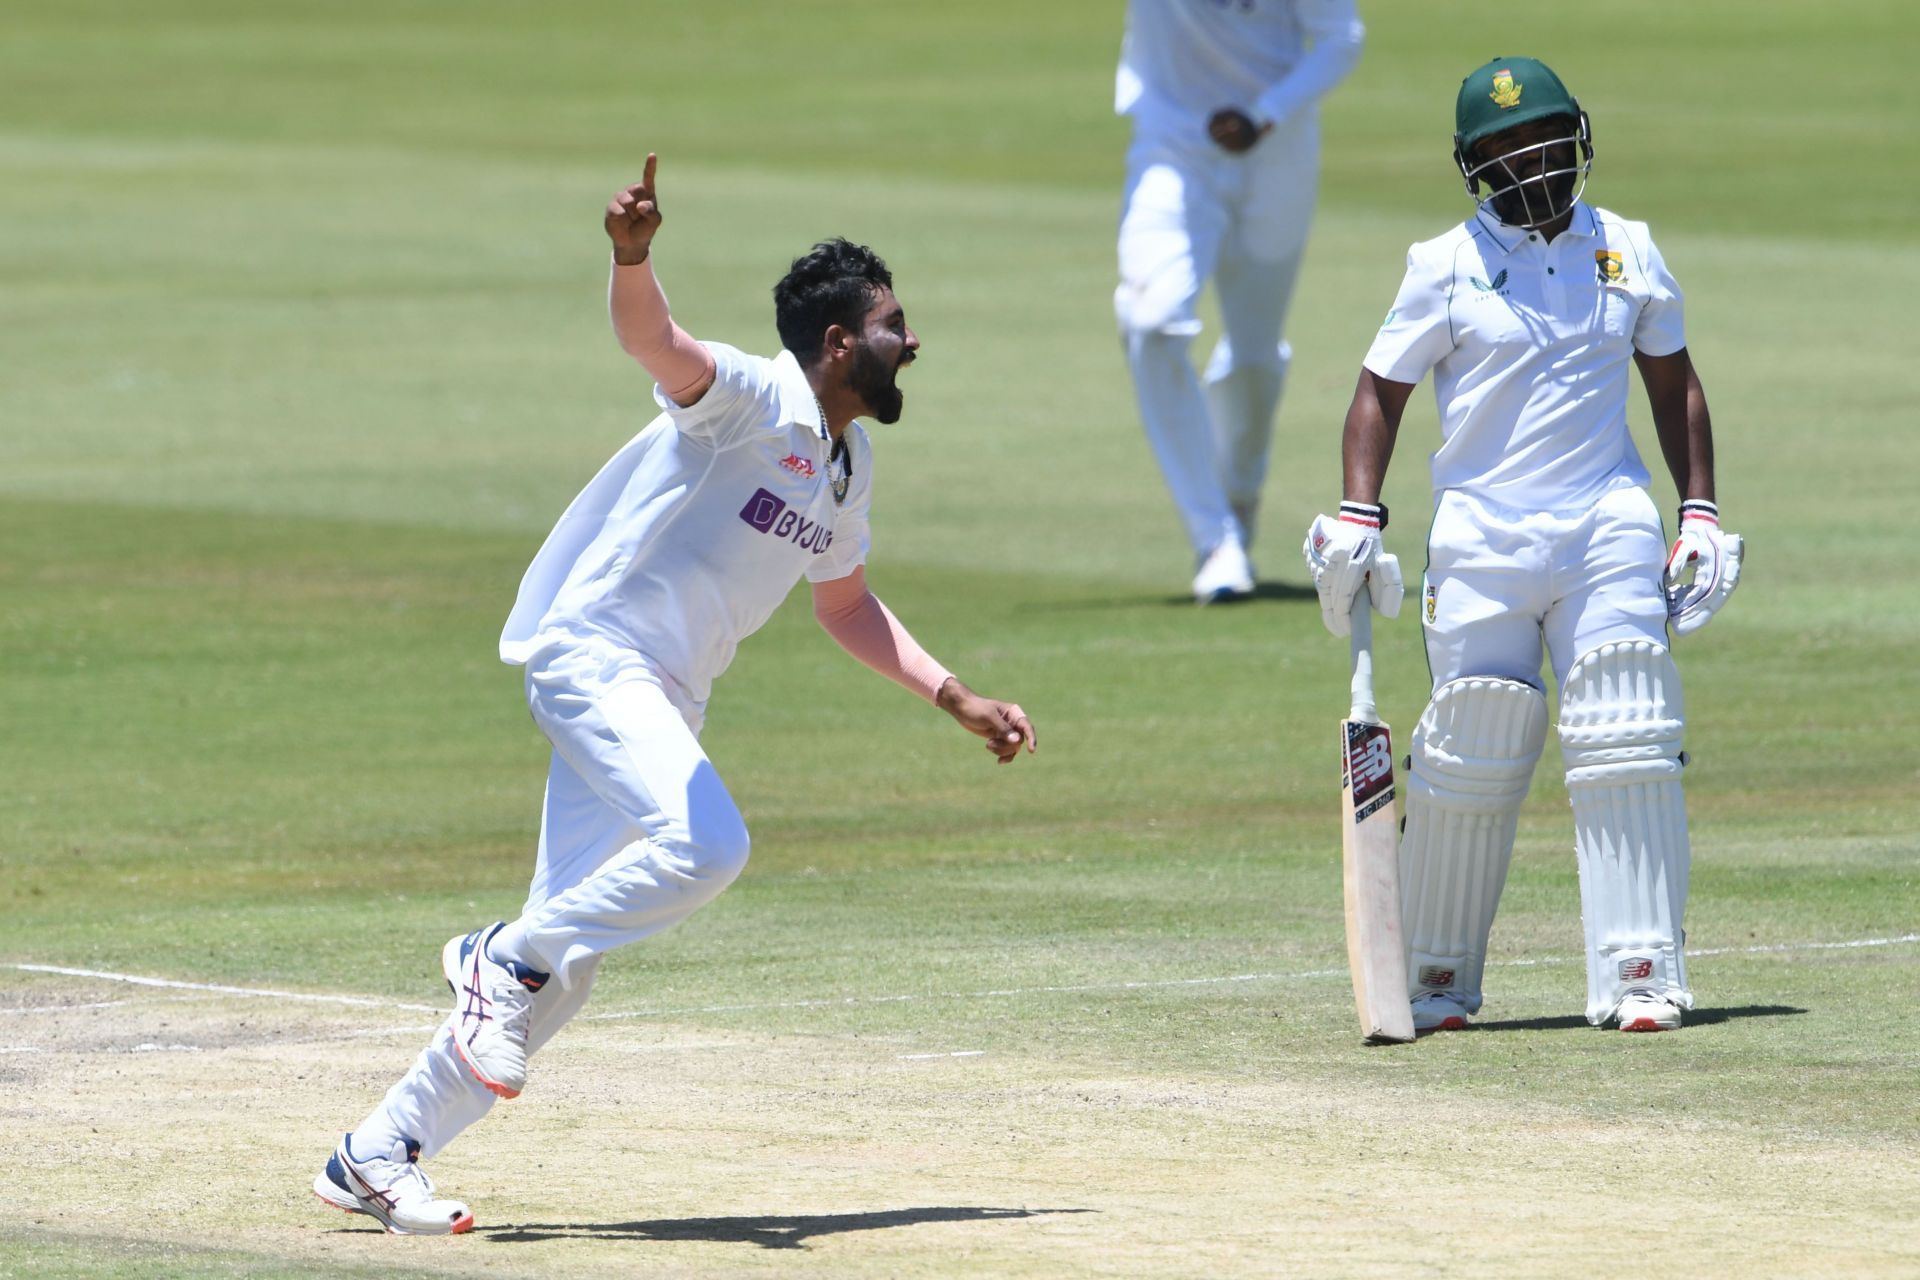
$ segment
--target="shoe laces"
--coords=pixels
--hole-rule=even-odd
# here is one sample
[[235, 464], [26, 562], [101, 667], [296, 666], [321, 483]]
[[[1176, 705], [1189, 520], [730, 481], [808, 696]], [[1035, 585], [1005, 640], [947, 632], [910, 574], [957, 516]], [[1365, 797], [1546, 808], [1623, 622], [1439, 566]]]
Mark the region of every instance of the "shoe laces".
[[526, 986], [505, 966], [498, 966], [498, 979], [491, 997], [499, 1030], [524, 1041], [528, 1033], [532, 998], [535, 993]]
[[403, 1161], [381, 1156], [357, 1162], [370, 1184], [379, 1188], [392, 1197], [395, 1203], [419, 1195], [430, 1201], [434, 1198], [434, 1184], [424, 1169], [413, 1158]]
[[401, 1199], [401, 1188], [405, 1187], [411, 1196], [419, 1196], [430, 1200], [434, 1195], [434, 1180], [428, 1177], [417, 1161], [408, 1160], [406, 1164], [399, 1161], [386, 1161], [392, 1168], [392, 1179], [385, 1188], [397, 1199]]

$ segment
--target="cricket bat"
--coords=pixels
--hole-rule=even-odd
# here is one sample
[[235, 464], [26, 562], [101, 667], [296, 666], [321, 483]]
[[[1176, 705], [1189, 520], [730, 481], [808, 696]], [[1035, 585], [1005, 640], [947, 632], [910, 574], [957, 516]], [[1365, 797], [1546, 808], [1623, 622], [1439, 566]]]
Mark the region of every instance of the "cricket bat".
[[1348, 718], [1341, 724], [1343, 879], [1349, 966], [1361, 1031], [1368, 1042], [1408, 1042], [1414, 1040], [1400, 904], [1393, 755], [1389, 727], [1378, 715], [1373, 689], [1370, 594], [1363, 586], [1351, 610], [1352, 700]]

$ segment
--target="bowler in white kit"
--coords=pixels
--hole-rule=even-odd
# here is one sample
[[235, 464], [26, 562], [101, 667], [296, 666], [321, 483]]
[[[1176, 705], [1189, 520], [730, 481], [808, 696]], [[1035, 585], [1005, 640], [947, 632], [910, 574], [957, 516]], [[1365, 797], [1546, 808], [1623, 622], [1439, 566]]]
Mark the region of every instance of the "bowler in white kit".
[[761, 626], [803, 577], [811, 583], [816, 619], [854, 657], [949, 713], [1004, 764], [1037, 747], [1033, 725], [1019, 706], [974, 694], [921, 648], [865, 584], [874, 471], [868, 438], [856, 415], [895, 423], [904, 403], [895, 378], [920, 348], [880, 258], [842, 239], [815, 245], [775, 288], [776, 320], [784, 350], [772, 360], [692, 339], [673, 322], [649, 257], [661, 218], [651, 154], [642, 181], [614, 197], [603, 221], [614, 248], [609, 308], [618, 341], [655, 379], [660, 415], [614, 456], [566, 510], [527, 572], [499, 643], [503, 660], [524, 667], [528, 709], [553, 746], [534, 875], [521, 915], [448, 941], [441, 960], [455, 1008], [410, 1069], [335, 1150], [313, 1187], [332, 1206], [372, 1216], [397, 1235], [469, 1231], [475, 1219], [463, 1202], [441, 1198], [419, 1164], [528, 1083], [528, 1060], [584, 1005], [603, 954], [674, 925], [719, 894], [745, 867], [750, 840], [740, 813], [697, 740], [711, 688], [743, 639]]
[[[1415, 1030], [1463, 1029], [1481, 1005], [1487, 941], [1510, 861], [1517, 819], [1549, 727], [1541, 676], [1543, 645], [1559, 692], [1558, 734], [1573, 813], [1586, 948], [1588, 1022], [1634, 1032], [1678, 1029], [1693, 1000], [1683, 959], [1690, 848], [1682, 791], [1684, 708], [1668, 632], [1684, 639], [1709, 622], [1739, 582], [1743, 541], [1719, 527], [1710, 416], [1686, 343], [1681, 292], [1645, 226], [1582, 201], [1593, 153], [1589, 119], [1555, 73], [1533, 58], [1496, 58], [1465, 78], [1456, 100], [1455, 159], [1477, 211], [1449, 233], [1410, 248], [1404, 281], [1368, 353], [1343, 429], [1344, 497], [1338, 516], [1315, 519], [1304, 548], [1329, 629], [1343, 635], [1357, 591], [1392, 596], [1399, 570], [1380, 555], [1387, 514], [1379, 495], [1404, 408], [1418, 381], [1432, 373], [1443, 439], [1431, 459], [1434, 511], [1418, 599], [1434, 693], [1413, 734], [1399, 872]], [[1668, 546], [1627, 421], [1630, 364], [1641, 372], [1661, 453], [1681, 498], [1677, 537]]]
[[[1195, 554], [1194, 598], [1202, 604], [1249, 595], [1255, 586], [1249, 552], [1268, 466], [1274, 425], [1292, 354], [1281, 333], [1297, 279], [1317, 194], [1319, 101], [1353, 70], [1365, 36], [1352, 0], [1129, 0], [1124, 44], [1116, 79], [1116, 107], [1133, 125], [1119, 233], [1116, 314], [1143, 426]], [[1187, 350], [1202, 328], [1196, 304], [1209, 279], [1215, 286], [1223, 330], [1199, 378]]]

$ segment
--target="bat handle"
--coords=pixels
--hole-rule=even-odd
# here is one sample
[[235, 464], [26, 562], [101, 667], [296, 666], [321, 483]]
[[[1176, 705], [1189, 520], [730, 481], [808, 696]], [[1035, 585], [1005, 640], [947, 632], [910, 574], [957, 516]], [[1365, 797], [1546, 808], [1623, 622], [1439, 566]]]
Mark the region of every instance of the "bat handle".
[[1350, 720], [1366, 723], [1379, 723], [1373, 683], [1372, 632], [1371, 619], [1372, 605], [1369, 593], [1364, 586], [1356, 595], [1350, 611], [1352, 668]]

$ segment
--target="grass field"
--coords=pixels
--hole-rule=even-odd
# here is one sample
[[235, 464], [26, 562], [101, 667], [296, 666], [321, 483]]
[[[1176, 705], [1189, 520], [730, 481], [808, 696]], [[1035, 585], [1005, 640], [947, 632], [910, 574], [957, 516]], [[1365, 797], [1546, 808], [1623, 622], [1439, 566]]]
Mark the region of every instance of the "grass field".
[[[1909, 657], [1920, 636], [1910, 300], [1920, 289], [1920, 90], [1896, 56], [1920, 20], [1896, 0], [1474, 8], [1365, 0], [1368, 54], [1326, 109], [1323, 199], [1291, 332], [1297, 353], [1260, 545], [1261, 598], [1201, 613], [1183, 598], [1190, 564], [1135, 421], [1109, 309], [1123, 126], [1107, 112], [1121, 5], [343, 3], [299, 10], [240, 3], [71, 1], [11, 14], [0, 55], [0, 649], [0, 1128], [9, 1140], [0, 1276], [1586, 1274], [1626, 1256], [1697, 1275], [1919, 1274], [1920, 759]], [[1310, 515], [1338, 498], [1338, 417], [1410, 243], [1465, 213], [1446, 152], [1453, 86], [1486, 55], [1528, 51], [1556, 64], [1595, 118], [1595, 202], [1650, 222], [1688, 294], [1691, 345], [1715, 409], [1723, 511], [1749, 542], [1749, 580], [1724, 617], [1677, 651], [1688, 683], [1696, 1017], [1681, 1035], [1630, 1038], [1587, 1030], [1570, 821], [1551, 746], [1528, 807], [1494, 942], [1483, 1031], [1386, 1051], [1357, 1044], [1343, 968], [1332, 737], [1344, 709], [1344, 647], [1324, 635], [1294, 547]], [[924, 346], [902, 424], [881, 430], [873, 582], [930, 648], [978, 689], [1020, 699], [1041, 727], [1040, 756], [999, 770], [945, 721], [843, 657], [791, 601], [718, 686], [704, 741], [755, 831], [754, 866], [684, 927], [608, 962], [588, 1013], [536, 1062], [532, 1087], [434, 1161], [441, 1187], [474, 1203], [480, 1229], [456, 1240], [391, 1239], [325, 1210], [305, 1190], [330, 1144], [376, 1100], [439, 1016], [438, 944], [519, 907], [546, 755], [493, 644], [523, 566], [570, 495], [650, 413], [647, 384], [605, 333], [600, 206], [652, 149], [661, 153], [660, 275], [695, 333], [771, 352], [770, 284], [812, 239], [841, 232], [882, 250]], [[1427, 680], [1412, 616], [1381, 629], [1382, 711], [1406, 734]], [[1419, 393], [1386, 494], [1400, 513], [1422, 510], [1434, 408]], [[1417, 564], [1417, 516], [1388, 541]]]

